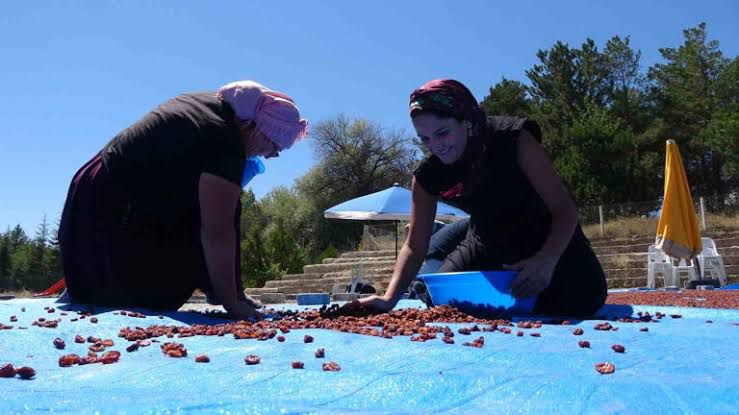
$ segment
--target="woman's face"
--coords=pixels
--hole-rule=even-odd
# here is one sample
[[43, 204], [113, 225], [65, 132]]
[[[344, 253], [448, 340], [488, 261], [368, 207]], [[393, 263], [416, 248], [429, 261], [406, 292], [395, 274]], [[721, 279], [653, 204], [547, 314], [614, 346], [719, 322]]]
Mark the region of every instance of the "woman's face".
[[256, 125], [252, 123], [242, 127], [242, 135], [244, 142], [245, 157], [261, 156], [267, 159], [277, 157], [279, 156], [279, 149], [276, 144], [269, 139], [254, 126]]
[[461, 122], [452, 117], [440, 117], [434, 114], [424, 113], [411, 118], [418, 136], [426, 147], [445, 164], [452, 164], [461, 158], [464, 153], [468, 138], [468, 129], [464, 122]]

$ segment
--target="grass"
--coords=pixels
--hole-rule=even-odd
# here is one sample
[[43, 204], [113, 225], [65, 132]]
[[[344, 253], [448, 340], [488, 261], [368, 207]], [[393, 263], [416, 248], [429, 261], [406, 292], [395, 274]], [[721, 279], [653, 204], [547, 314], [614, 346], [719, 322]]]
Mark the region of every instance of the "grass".
[[[652, 237], [656, 234], [658, 218], [630, 217], [604, 222], [604, 233], [603, 237], [610, 238], [636, 238], [648, 236]], [[724, 215], [712, 214], [706, 216], [707, 228], [707, 232], [714, 232], [739, 231], [739, 215]], [[587, 237], [591, 239], [601, 238], [599, 223], [583, 226], [583, 230]]]
[[739, 215], [711, 215], [706, 217], [707, 227], [708, 229], [722, 231], [733, 231], [739, 229]]
[[30, 298], [33, 296], [33, 292], [29, 291], [25, 289], [22, 289], [18, 290], [0, 290], [0, 296], [9, 296], [7, 295], [13, 296], [17, 298]]
[[591, 239], [604, 237], [609, 238], [635, 238], [645, 236], [654, 236], [656, 232], [658, 220], [655, 218], [643, 218], [634, 217], [630, 218], [622, 218], [604, 223], [604, 235], [600, 234], [600, 224], [587, 225], [583, 227], [583, 231], [587, 237]]

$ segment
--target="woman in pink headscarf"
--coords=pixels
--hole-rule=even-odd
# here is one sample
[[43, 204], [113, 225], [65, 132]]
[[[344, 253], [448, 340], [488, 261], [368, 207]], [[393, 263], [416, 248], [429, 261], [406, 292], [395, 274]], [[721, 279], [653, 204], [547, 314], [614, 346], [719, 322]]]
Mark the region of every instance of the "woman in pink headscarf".
[[256, 157], [276, 157], [306, 135], [307, 123], [290, 97], [252, 81], [241, 81], [226, 85], [216, 91], [180, 95], [166, 102], [120, 133], [77, 172], [72, 180], [61, 220], [59, 238], [66, 285], [71, 302], [118, 306], [137, 306], [160, 309], [178, 309], [197, 288], [206, 291], [231, 313], [240, 317], [258, 316], [258, 303], [244, 295], [240, 278], [239, 227], [241, 186], [254, 175], [244, 168]]

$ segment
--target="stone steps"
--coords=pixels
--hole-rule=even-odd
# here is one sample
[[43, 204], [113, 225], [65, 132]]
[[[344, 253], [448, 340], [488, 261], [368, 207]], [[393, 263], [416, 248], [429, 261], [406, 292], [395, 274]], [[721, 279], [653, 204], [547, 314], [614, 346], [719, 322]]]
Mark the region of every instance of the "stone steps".
[[[287, 280], [289, 281], [275, 280], [267, 281], [263, 290], [263, 292], [283, 292], [284, 289], [305, 286], [303, 287], [316, 286], [327, 286], [332, 287], [337, 284], [346, 285], [351, 283], [351, 276], [337, 276], [335, 277], [328, 277], [315, 280]], [[373, 278], [368, 278], [369, 282], [376, 288], [380, 285], [387, 285], [391, 277], [390, 274]]]
[[[654, 235], [644, 235], [628, 238], [600, 238], [602, 237], [594, 238], [590, 238], [591, 245], [594, 247], [601, 247], [619, 245], [646, 244], [654, 243], [655, 239]], [[735, 238], [739, 237], [739, 231], [726, 231], [722, 232], [713, 232], [703, 233], [701, 237], [709, 237], [715, 240], [720, 239]]]
[[[647, 252], [615, 253], [598, 255], [599, 260], [604, 268], [617, 268], [610, 266], [612, 264], [619, 264], [618, 268], [643, 268], [647, 259]], [[313, 279], [324, 278], [340, 274], [349, 275], [356, 265], [361, 263], [356, 263], [344, 262], [339, 265], [337, 270], [325, 273], [293, 274], [283, 276], [282, 280]], [[375, 275], [379, 273], [391, 273], [394, 266], [394, 261], [375, 261], [371, 263], [362, 263], [364, 266], [364, 272], [369, 275]], [[719, 254], [722, 255], [725, 265], [739, 265], [739, 246], [735, 247], [719, 248]]]
[[303, 267], [305, 273], [324, 273], [339, 271], [348, 271], [353, 269], [361, 264], [366, 272], [370, 271], [376, 268], [380, 268], [390, 266], [394, 266], [395, 260], [390, 261], [364, 261], [360, 263], [343, 263], [317, 264], [307, 265]]
[[[609, 257], [603, 256], [599, 256], [599, 261], [604, 268], [644, 268], [647, 262], [647, 254], [624, 254], [620, 255], [613, 255]], [[730, 255], [719, 250], [725, 265], [725, 266], [734, 265], [739, 265], [739, 252], [736, 252]], [[731, 250], [739, 251], [739, 248], [728, 248]]]
[[[323, 292], [332, 293], [334, 286], [338, 284], [327, 281], [322, 282], [319, 282], [307, 284], [299, 284], [280, 287], [280, 293], [287, 294], [293, 294], [313, 292]], [[375, 282], [373, 286], [378, 292], [382, 292], [387, 286], [388, 282], [380, 283]], [[342, 286], [348, 285], [350, 283], [346, 281]]]
[[[646, 266], [641, 268], [604, 268], [604, 272], [606, 273], [607, 279], [636, 278], [642, 278], [646, 279], [647, 275], [647, 270]], [[726, 265], [726, 271], [728, 276], [739, 276], [739, 265]]]
[[[365, 272], [364, 279], [371, 279], [384, 276], [388, 277], [392, 275], [394, 269], [394, 265], [390, 266], [375, 269], [370, 272]], [[349, 271], [338, 271], [336, 272], [331, 272], [323, 274], [323, 278], [345, 277], [350, 278], [352, 273]]]
[[[395, 250], [383, 250], [381, 251], [368, 251], [346, 252], [335, 258], [325, 258], [321, 264], [311, 264], [304, 267], [304, 274], [286, 274], [279, 280], [268, 281], [263, 288], [246, 289], [247, 294], [255, 297], [265, 294], [269, 295], [275, 293], [284, 294], [288, 300], [294, 300], [296, 294], [307, 292], [331, 292], [335, 285], [350, 285], [351, 276], [360, 266], [364, 274], [364, 280], [368, 281], [380, 292], [386, 288], [390, 280], [395, 263]], [[599, 238], [593, 240], [593, 247], [605, 271], [609, 287], [637, 287], [646, 285], [647, 272], [646, 265], [647, 248], [654, 243], [654, 237], [638, 237], [617, 239]], [[739, 232], [729, 232], [708, 234], [716, 243], [725, 263], [730, 281], [739, 279]]]
[[251, 296], [257, 295], [260, 295], [264, 293], [275, 293], [279, 291], [273, 288], [264, 287], [260, 287], [262, 288], [247, 288], [243, 291], [247, 294]]
[[[644, 253], [648, 250], [649, 246], [654, 243], [653, 241], [648, 243], [643, 243], [628, 245], [616, 245], [605, 247], [600, 247], [594, 246], [593, 249], [597, 255], [610, 254]], [[713, 239], [718, 248], [725, 248], [739, 246], [739, 237], [731, 237], [727, 238]]]
[[326, 258], [322, 260], [322, 264], [327, 264], [350, 263], [356, 263], [356, 264], [365, 262], [390, 261], [395, 261], [395, 256], [375, 256], [371, 257], [364, 257], [334, 258]]
[[[616, 288], [634, 288], [645, 287], [647, 282], [646, 276], [642, 277], [624, 278], [611, 278], [607, 280], [608, 286], [609, 289]], [[727, 284], [739, 283], [739, 277], [736, 273], [734, 276], [729, 276], [727, 280]], [[665, 286], [662, 280], [658, 278], [655, 282], [656, 289]], [[684, 279], [678, 282], [678, 286], [683, 287]]]
[[308, 280], [319, 279], [325, 274], [321, 273], [306, 273], [302, 274], [286, 274], [281, 277], [281, 280], [285, 281], [288, 280]]
[[394, 258], [396, 253], [395, 250], [379, 250], [377, 251], [361, 251], [347, 252], [340, 255], [340, 258], [356, 258], [384, 256], [391, 256]]

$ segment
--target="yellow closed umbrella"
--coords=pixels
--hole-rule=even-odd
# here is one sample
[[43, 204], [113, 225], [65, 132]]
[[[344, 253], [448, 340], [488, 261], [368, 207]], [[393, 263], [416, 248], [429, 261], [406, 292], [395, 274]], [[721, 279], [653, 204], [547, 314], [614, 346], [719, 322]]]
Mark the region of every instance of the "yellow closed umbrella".
[[674, 140], [667, 140], [666, 150], [665, 176], [663, 204], [657, 229], [656, 246], [672, 258], [690, 259], [694, 258], [702, 251], [702, 246], [699, 227], [681, 155]]

